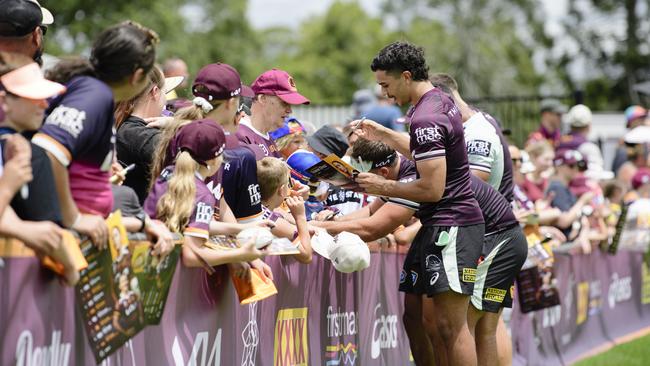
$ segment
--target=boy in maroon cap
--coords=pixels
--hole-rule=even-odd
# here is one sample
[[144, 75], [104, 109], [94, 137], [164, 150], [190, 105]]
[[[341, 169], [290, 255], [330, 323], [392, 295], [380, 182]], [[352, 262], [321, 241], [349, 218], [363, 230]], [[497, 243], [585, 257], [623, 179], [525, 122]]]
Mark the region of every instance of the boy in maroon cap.
[[261, 74], [253, 83], [251, 87], [255, 95], [251, 109], [252, 114], [250, 118], [242, 118], [236, 135], [242, 143], [256, 145], [261, 148], [263, 156], [257, 156], [258, 160], [266, 156], [281, 158], [279, 151], [270, 137], [269, 132], [283, 127], [285, 118], [289, 117], [292, 112], [292, 105], [309, 104], [309, 100], [298, 93], [294, 80], [288, 73], [282, 70], [272, 69]]

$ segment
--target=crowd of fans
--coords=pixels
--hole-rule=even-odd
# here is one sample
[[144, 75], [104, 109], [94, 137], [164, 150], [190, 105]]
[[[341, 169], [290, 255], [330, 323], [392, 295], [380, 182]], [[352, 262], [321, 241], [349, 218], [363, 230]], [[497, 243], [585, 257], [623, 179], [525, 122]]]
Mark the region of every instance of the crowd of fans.
[[[234, 250], [219, 250], [206, 245], [212, 235], [235, 235], [247, 228], [269, 228], [273, 235], [298, 242], [299, 253], [294, 256], [300, 263], [309, 263], [313, 257], [311, 241], [315, 231], [323, 229], [334, 235], [345, 231], [355, 233], [367, 242], [378, 241], [382, 247], [408, 246], [421, 228], [417, 215], [419, 204], [402, 198], [377, 197], [352, 186], [336, 187], [315, 179], [308, 169], [333, 154], [356, 167], [369, 163], [367, 170], [386, 179], [409, 182], [419, 178], [410, 156], [379, 141], [373, 141], [355, 122], [335, 121], [314, 131], [310, 124], [292, 117], [292, 106], [311, 102], [297, 91], [296, 82], [287, 71], [273, 69], [261, 73], [249, 87], [242, 82], [236, 69], [224, 63], [206, 64], [191, 81], [185, 63], [175, 57], [160, 67], [156, 64], [157, 33], [129, 20], [100, 32], [87, 58], [63, 59], [43, 74], [39, 64], [52, 14], [32, 0], [2, 1], [8, 10], [0, 18], [0, 119], [2, 174], [0, 178], [0, 234], [20, 239], [40, 256], [50, 256], [68, 268], [64, 278], [73, 285], [79, 276], [69, 269], [71, 261], [60, 248], [63, 227], [87, 236], [100, 248], [106, 247], [108, 232], [104, 218], [119, 208], [128, 232], [146, 232], [154, 246], [153, 255], [164, 256], [174, 248], [173, 233], [183, 233], [183, 265], [207, 268], [226, 263], [234, 275], [248, 279], [251, 267], [272, 280], [271, 268], [263, 262], [264, 252], [249, 242]], [[650, 171], [648, 167], [648, 144], [637, 129], [649, 126], [648, 111], [637, 105], [625, 110], [629, 132], [617, 151], [611, 171], [607, 171], [599, 146], [588, 139], [593, 115], [587, 106], [577, 105], [568, 110], [559, 101], [548, 100], [541, 103], [540, 126], [520, 149], [508, 141], [498, 121], [464, 101], [452, 76], [434, 73], [428, 79], [449, 97], [462, 115], [473, 190], [512, 204], [516, 218], [524, 227], [537, 230], [559, 243], [571, 243], [585, 253], [611, 240], [621, 207], [630, 202], [646, 202], [650, 197]], [[355, 93], [356, 116], [393, 130], [405, 129], [402, 113], [382, 87]], [[191, 86], [191, 99], [178, 98], [174, 89]], [[638, 205], [633, 214], [641, 218], [650, 216], [646, 205]], [[562, 135], [562, 120], [567, 122], [571, 131]], [[485, 217], [486, 209], [477, 196]]]

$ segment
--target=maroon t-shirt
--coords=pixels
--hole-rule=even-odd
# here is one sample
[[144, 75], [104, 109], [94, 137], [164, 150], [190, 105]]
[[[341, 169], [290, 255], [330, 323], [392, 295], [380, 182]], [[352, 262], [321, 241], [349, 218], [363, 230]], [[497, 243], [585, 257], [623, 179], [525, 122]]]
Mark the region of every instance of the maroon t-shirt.
[[238, 139], [244, 144], [247, 144], [259, 146], [260, 149], [255, 151], [257, 161], [268, 156], [279, 158], [283, 158], [282, 157], [275, 144], [268, 134], [264, 134], [258, 131], [247, 121], [241, 121], [236, 134]]
[[451, 99], [438, 88], [434, 88], [423, 95], [415, 106], [411, 108], [407, 114], [407, 120], [410, 124], [410, 149], [417, 168], [419, 162], [446, 157], [446, 185], [442, 198], [437, 202], [421, 202], [420, 210], [418, 214], [423, 225], [438, 226], [466, 226], [484, 223], [480, 209], [473, 195], [470, 185], [470, 174], [464, 137], [464, 132], [460, 112]]

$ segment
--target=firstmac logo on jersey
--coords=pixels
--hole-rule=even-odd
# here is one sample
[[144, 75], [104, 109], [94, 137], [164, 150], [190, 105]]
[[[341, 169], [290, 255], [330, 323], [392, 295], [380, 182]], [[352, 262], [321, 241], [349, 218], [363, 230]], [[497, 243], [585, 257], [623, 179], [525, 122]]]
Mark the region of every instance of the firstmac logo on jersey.
[[305, 366], [309, 364], [309, 356], [308, 327], [307, 322], [308, 308], [292, 308], [279, 310], [276, 321], [275, 329], [274, 333], [275, 337], [274, 342], [274, 366]]
[[422, 145], [427, 143], [439, 141], [443, 137], [439, 126], [433, 126], [431, 127], [420, 127], [416, 128], [414, 132], [416, 139], [417, 144]]
[[199, 223], [209, 224], [214, 214], [213, 207], [203, 202], [198, 202], [196, 209], [196, 212], [195, 221]]
[[250, 184], [247, 189], [250, 199], [251, 205], [256, 205], [261, 203], [261, 196], [259, 184]]

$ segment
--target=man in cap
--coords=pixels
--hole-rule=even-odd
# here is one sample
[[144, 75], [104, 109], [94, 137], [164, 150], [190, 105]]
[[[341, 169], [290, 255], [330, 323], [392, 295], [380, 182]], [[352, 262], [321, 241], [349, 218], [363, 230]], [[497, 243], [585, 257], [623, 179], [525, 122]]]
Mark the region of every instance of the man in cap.
[[546, 99], [541, 102], [540, 109], [541, 119], [540, 124], [540, 128], [529, 135], [526, 145], [536, 141], [547, 140], [555, 147], [559, 142], [561, 137], [561, 131], [562, 115], [566, 113], [567, 109], [565, 105], [554, 99]]
[[567, 119], [570, 126], [570, 132], [566, 135], [562, 136], [560, 141], [556, 148], [558, 150], [578, 150], [586, 159], [589, 171], [595, 175], [603, 173], [604, 165], [602, 154], [599, 147], [595, 143], [588, 141], [588, 136], [590, 131], [592, 120], [592, 112], [587, 106], [579, 104], [572, 107], [567, 114]]
[[50, 11], [41, 7], [37, 0], [0, 0], [0, 39], [0, 51], [5, 51], [21, 53], [28, 56], [41, 65], [44, 46], [44, 42], [43, 38], [47, 30], [47, 26], [53, 23], [54, 19]]
[[260, 146], [264, 156], [257, 156], [258, 160], [267, 156], [281, 158], [281, 155], [270, 137], [269, 132], [284, 126], [284, 120], [292, 114], [292, 105], [310, 104], [310, 100], [298, 93], [294, 79], [285, 71], [277, 69], [272, 69], [261, 74], [253, 83], [251, 87], [255, 95], [251, 108], [252, 115], [248, 118], [242, 118], [236, 135], [242, 143]]

